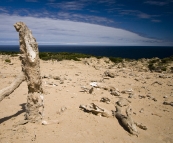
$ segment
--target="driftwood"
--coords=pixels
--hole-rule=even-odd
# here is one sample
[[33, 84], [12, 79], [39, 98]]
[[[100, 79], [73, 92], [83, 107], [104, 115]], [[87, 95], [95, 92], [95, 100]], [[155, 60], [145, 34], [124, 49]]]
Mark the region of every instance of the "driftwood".
[[92, 103], [88, 105], [81, 105], [78, 107], [82, 109], [86, 112], [88, 112], [96, 115], [100, 115], [104, 117], [112, 117], [112, 112], [100, 107], [93, 103]]
[[114, 115], [118, 120], [123, 127], [130, 133], [134, 135], [138, 136], [138, 132], [135, 124], [131, 116], [129, 115], [131, 115], [130, 110], [131, 110], [130, 105], [126, 110], [126, 116], [121, 113], [121, 108], [117, 106], [116, 107], [116, 112], [114, 112]]
[[133, 121], [132, 117], [131, 116], [131, 110], [132, 110], [130, 106], [128, 106], [128, 108], [126, 110], [126, 116], [121, 113], [121, 107], [116, 106], [116, 111], [113, 113], [116, 118], [117, 118], [120, 123], [124, 128], [126, 130], [130, 133], [134, 135], [138, 136], [139, 132], [137, 130], [136, 126], [137, 126], [142, 129], [145, 130], [147, 130], [147, 127], [145, 126], [141, 123], [140, 123]]
[[19, 87], [19, 86], [25, 79], [24, 73], [22, 71], [16, 78], [10, 85], [10, 86], [7, 87], [0, 90], [0, 102], [6, 97], [10, 95], [15, 89]]
[[40, 122], [42, 119], [44, 106], [43, 102], [44, 96], [43, 98], [43, 93], [42, 82], [40, 72], [40, 64], [39, 57], [38, 44], [37, 46], [36, 40], [32, 35], [32, 33], [26, 25], [22, 22], [17, 22], [14, 26], [17, 32], [19, 32], [20, 54], [21, 53], [20, 59], [22, 64], [22, 70], [25, 75], [26, 80], [28, 87], [28, 94], [27, 99], [26, 110], [25, 119], [29, 121], [30, 122]]
[[120, 97], [118, 101], [117, 100], [116, 104], [121, 107], [126, 106], [130, 105], [128, 104], [132, 102], [128, 100], [128, 99]]

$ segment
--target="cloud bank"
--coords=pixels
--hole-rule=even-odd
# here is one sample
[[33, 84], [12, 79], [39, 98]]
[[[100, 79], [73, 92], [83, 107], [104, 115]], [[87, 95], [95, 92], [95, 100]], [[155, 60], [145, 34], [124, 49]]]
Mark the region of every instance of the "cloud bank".
[[[22, 16], [5, 14], [0, 14], [0, 20], [1, 18], [0, 27], [0, 45], [4, 44], [9, 45], [15, 44], [16, 46], [18, 43], [18, 34], [13, 26], [13, 24], [19, 21], [26, 23], [26, 24], [33, 32], [34, 37], [36, 38], [39, 45], [47, 45], [45, 44], [52, 45], [108, 45], [112, 46], [121, 45], [125, 45], [130, 46], [134, 45], [139, 46], [137, 45], [144, 46], [150, 46], [165, 45], [166, 43], [163, 41], [155, 39], [146, 38], [139, 35], [135, 33], [125, 30], [117, 28], [109, 27], [81, 22], [76, 22], [72, 21], [55, 19], [47, 18], [38, 18], [26, 16], [26, 17]], [[168, 42], [167, 45], [172, 45]]]

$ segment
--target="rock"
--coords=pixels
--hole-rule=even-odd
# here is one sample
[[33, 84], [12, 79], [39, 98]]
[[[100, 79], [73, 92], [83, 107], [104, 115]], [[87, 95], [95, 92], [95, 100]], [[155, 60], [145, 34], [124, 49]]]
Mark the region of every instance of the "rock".
[[127, 89], [129, 90], [124, 90], [120, 92], [124, 94], [129, 94], [133, 92], [133, 90], [131, 89]]
[[41, 78], [49, 78], [49, 76], [47, 75], [45, 75]]
[[90, 90], [89, 88], [89, 94], [92, 94], [94, 89], [93, 86]]
[[168, 81], [167, 84], [169, 86], [173, 86], [173, 82]]
[[88, 105], [80, 105], [79, 108], [80, 108], [86, 112], [88, 112], [96, 115], [100, 115], [104, 117], [112, 117], [112, 112], [100, 107], [93, 103], [92, 103]]
[[152, 98], [152, 100], [156, 102], [158, 100], [156, 98]]
[[173, 102], [169, 102], [165, 101], [162, 103], [165, 105], [169, 105], [173, 106]]
[[134, 94], [130, 93], [128, 97], [129, 98], [133, 98], [134, 96]]
[[120, 96], [120, 92], [115, 90], [113, 90], [109, 93], [111, 93], [111, 95], [118, 96]]
[[157, 81], [153, 82], [151, 85], [157, 84], [162, 85], [162, 83]]
[[139, 97], [139, 99], [142, 99], [147, 97], [144, 95], [138, 95]]
[[58, 83], [63, 84], [64, 84], [64, 81], [63, 80], [59, 80], [61, 81]]
[[139, 123], [135, 122], [136, 126], [144, 130], [147, 130], [147, 127], [141, 123]]
[[167, 78], [167, 76], [163, 74], [161, 74], [157, 77], [162, 78]]
[[104, 74], [104, 75], [109, 77], [114, 78], [114, 73], [113, 73], [109, 71], [105, 71]]
[[93, 87], [98, 87], [98, 83], [96, 82], [92, 82], [89, 84]]
[[58, 76], [53, 76], [53, 79], [56, 80], [60, 80], [62, 79]]
[[139, 112], [142, 113], [144, 112], [144, 109], [142, 107]]
[[67, 107], [63, 106], [62, 108], [61, 106], [61, 110], [60, 108], [56, 113], [60, 115], [67, 110]]
[[106, 97], [102, 97], [100, 101], [100, 102], [104, 102], [108, 104], [110, 103], [110, 99]]
[[130, 101], [125, 98], [120, 97], [118, 101], [117, 100], [116, 104], [121, 107], [126, 106], [130, 105], [128, 104], [132, 102]]

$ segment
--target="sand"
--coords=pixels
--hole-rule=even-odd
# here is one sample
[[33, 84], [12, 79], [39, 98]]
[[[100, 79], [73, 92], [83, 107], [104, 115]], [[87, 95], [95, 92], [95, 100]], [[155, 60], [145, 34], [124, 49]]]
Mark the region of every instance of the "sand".
[[[26, 102], [27, 94], [27, 83], [23, 82], [11, 95], [0, 102], [0, 143], [28, 143], [32, 142], [39, 143], [106, 143], [158, 143], [173, 143], [173, 106], [162, 104], [166, 100], [173, 103], [173, 74], [169, 73], [165, 74], [147, 71], [145, 72], [139, 72], [139, 70], [132, 70], [134, 67], [122, 67], [112, 66], [113, 64], [106, 59], [97, 60], [93, 58], [86, 61], [58, 61], [60, 62], [44, 61], [40, 62], [43, 85], [45, 96], [45, 105], [44, 120], [59, 120], [58, 124], [45, 125], [30, 123], [15, 127], [16, 123], [24, 119], [25, 110], [24, 106]], [[123, 128], [115, 117], [104, 117], [85, 112], [79, 108], [79, 106], [94, 103], [100, 107], [110, 110], [115, 110], [115, 104], [119, 99], [119, 97], [110, 94], [110, 91], [105, 89], [115, 87], [120, 92], [120, 96], [129, 100], [132, 108], [132, 116], [133, 120], [146, 126], [148, 130], [143, 130], [137, 127], [139, 132], [139, 136], [132, 135]], [[21, 71], [21, 64], [18, 57], [10, 57], [12, 64], [6, 63], [0, 58], [0, 90], [10, 85], [10, 84]], [[93, 90], [92, 95], [86, 92], [82, 92], [82, 87], [90, 89], [91, 87], [90, 82], [96, 82], [99, 86]], [[104, 72], [108, 70], [115, 74], [114, 78], [104, 76]], [[121, 91], [133, 89], [133, 95], [130, 99], [128, 93], [121, 93]], [[106, 97], [110, 99], [110, 103], [99, 102], [102, 97]], [[55, 80], [53, 76], [59, 76], [60, 80]], [[126, 106], [121, 108], [123, 109], [123, 114], [125, 114], [124, 110], [128, 107]]]

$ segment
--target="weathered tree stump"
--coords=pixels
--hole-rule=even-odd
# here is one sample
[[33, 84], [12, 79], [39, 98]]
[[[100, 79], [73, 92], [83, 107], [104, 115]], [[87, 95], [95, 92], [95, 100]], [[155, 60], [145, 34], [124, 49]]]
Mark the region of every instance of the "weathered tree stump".
[[42, 82], [40, 72], [40, 66], [39, 55], [38, 46], [36, 42], [36, 40], [32, 35], [32, 33], [26, 25], [22, 22], [17, 22], [14, 26], [17, 32], [19, 32], [20, 54], [21, 52], [20, 58], [22, 65], [22, 70], [25, 75], [25, 77], [28, 87], [28, 94], [27, 99], [26, 110], [25, 119], [29, 121], [30, 122], [37, 122], [41, 121], [43, 114], [44, 105], [43, 104], [43, 93]]

